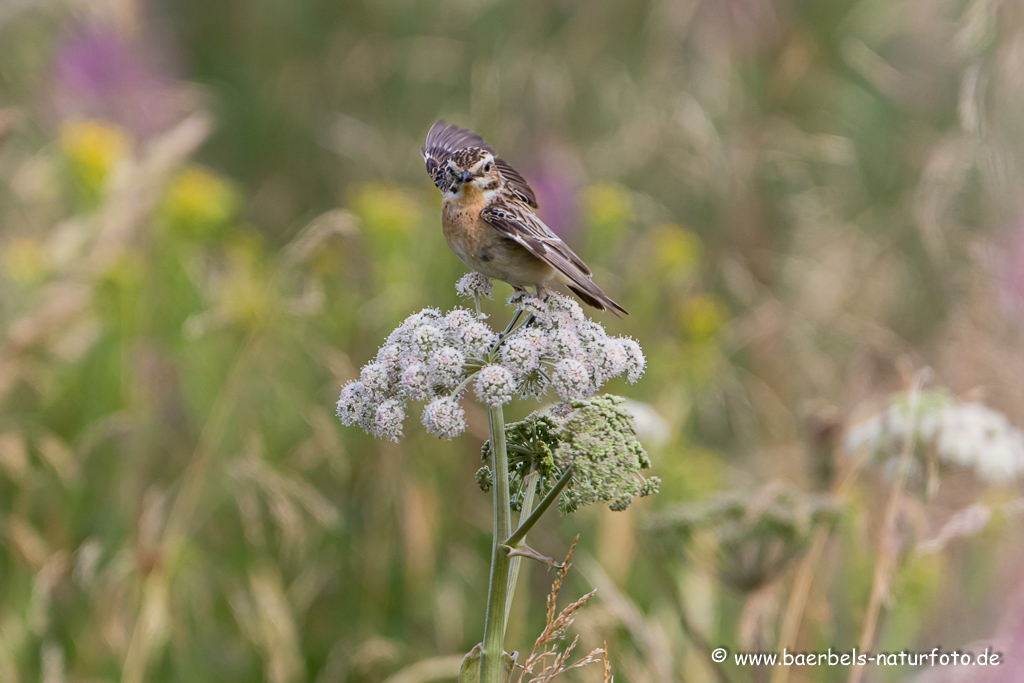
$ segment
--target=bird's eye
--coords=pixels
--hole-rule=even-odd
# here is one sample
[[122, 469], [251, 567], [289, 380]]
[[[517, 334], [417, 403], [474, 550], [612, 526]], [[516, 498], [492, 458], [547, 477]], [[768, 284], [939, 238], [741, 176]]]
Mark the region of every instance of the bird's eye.
[[484, 167], [484, 172], [489, 172], [491, 168], [492, 165], [491, 162], [487, 162]]

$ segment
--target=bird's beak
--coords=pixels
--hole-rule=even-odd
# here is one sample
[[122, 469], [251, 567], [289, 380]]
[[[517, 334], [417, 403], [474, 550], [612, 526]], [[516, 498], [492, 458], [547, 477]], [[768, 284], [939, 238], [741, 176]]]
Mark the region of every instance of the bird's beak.
[[465, 171], [458, 176], [460, 182], [464, 183], [469, 181], [473, 176], [469, 171]]

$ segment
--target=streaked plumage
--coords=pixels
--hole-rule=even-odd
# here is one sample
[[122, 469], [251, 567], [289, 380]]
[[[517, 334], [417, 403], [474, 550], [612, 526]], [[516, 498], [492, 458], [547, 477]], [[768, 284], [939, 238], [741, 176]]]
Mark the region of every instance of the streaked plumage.
[[437, 121], [430, 129], [422, 152], [428, 173], [444, 196], [442, 208], [442, 228], [449, 246], [466, 265], [488, 277], [505, 281], [517, 289], [532, 286], [541, 294], [545, 289], [564, 285], [586, 303], [601, 310], [610, 310], [617, 315], [627, 312], [603, 292], [592, 280], [589, 268], [536, 214], [537, 200], [527, 181], [475, 133]]

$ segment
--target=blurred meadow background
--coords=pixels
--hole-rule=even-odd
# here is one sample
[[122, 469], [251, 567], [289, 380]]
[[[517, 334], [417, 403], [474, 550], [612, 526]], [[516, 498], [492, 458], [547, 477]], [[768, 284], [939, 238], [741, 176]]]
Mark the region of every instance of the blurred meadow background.
[[[707, 650], [850, 650], [872, 618], [874, 651], [997, 648], [1010, 660], [1024, 650], [1024, 440], [1024, 231], [1024, 5], [1012, 0], [556, 0], [387, 0], [206, 2], [202, 0], [1, 0], [0, 16], [0, 681], [360, 683], [452, 680], [463, 654], [481, 639], [490, 549], [491, 501], [473, 481], [488, 423], [478, 402], [466, 401], [469, 433], [451, 442], [436, 440], [411, 418], [401, 444], [372, 439], [333, 416], [338, 392], [402, 318], [427, 306], [452, 307], [462, 267], [441, 238], [438, 193], [423, 170], [418, 148], [437, 117], [478, 132], [528, 178], [539, 196], [542, 217], [594, 268], [596, 281], [632, 315], [596, 315], [610, 332], [637, 338], [648, 355], [648, 374], [635, 386], [617, 380], [608, 390], [629, 397], [662, 490], [620, 514], [596, 508], [542, 525], [530, 545], [561, 558], [578, 532], [581, 542], [562, 600], [599, 590], [575, 624], [583, 652], [607, 642], [617, 682], [840, 681], [852, 674], [846, 667], [775, 670], [710, 664]], [[506, 646], [527, 652], [541, 629], [551, 575], [536, 565], [524, 569]], [[994, 669], [868, 668], [864, 681], [1023, 681], [1024, 661]], [[940, 404], [916, 446], [905, 425], [908, 404]], [[500, 328], [509, 315], [504, 286], [487, 308]], [[925, 395], [904, 393], [930, 367]], [[598, 666], [565, 677], [602, 680]], [[540, 405], [513, 403], [513, 420]]]

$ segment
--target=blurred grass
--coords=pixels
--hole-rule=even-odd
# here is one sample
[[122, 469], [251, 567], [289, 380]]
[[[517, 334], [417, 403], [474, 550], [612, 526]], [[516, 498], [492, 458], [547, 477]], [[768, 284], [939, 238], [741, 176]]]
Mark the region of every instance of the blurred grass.
[[[0, 7], [0, 321], [0, 681], [379, 681], [422, 659], [468, 652], [482, 630], [491, 511], [473, 481], [487, 419], [469, 403], [470, 435], [451, 443], [435, 441], [413, 422], [402, 445], [382, 443], [336, 424], [335, 395], [399, 320], [424, 306], [455, 306], [453, 282], [463, 271], [437, 230], [440, 199], [422, 170], [417, 150], [435, 117], [477, 130], [537, 186], [544, 215], [593, 267], [599, 282], [633, 314], [604, 324], [641, 340], [650, 368], [640, 385], [610, 388], [653, 406], [668, 425], [668, 440], [649, 445], [664, 492], [620, 516], [598, 510], [538, 532], [535, 546], [558, 557], [576, 532], [595, 563], [577, 579], [579, 592], [601, 583], [599, 598], [576, 622], [589, 649], [608, 639], [619, 681], [712, 680], [665, 595], [683, 594], [692, 620], [712, 643], [736, 644], [747, 600], [713, 584], [700, 570], [672, 559], [637, 529], [648, 509], [778, 477], [819, 488], [820, 453], [807, 422], [829, 405], [843, 422], [900, 383], [899, 364], [930, 365], [955, 392], [984, 387], [992, 404], [1023, 423], [1021, 303], [1011, 245], [1020, 238], [1024, 14], [1015, 3], [937, 2], [539, 2], [208, 3], [189, 0], [171, 4], [125, 2], [86, 11], [74, 3], [21, 2]], [[991, 633], [1022, 557], [1017, 525], [907, 565], [880, 649], [967, 642]], [[819, 648], [854, 642], [869, 588], [883, 481], [867, 480], [857, 493], [857, 518], [829, 549], [801, 642]], [[510, 642], [523, 649], [539, 631], [549, 577], [534, 567], [510, 627]], [[929, 528], [974, 491], [955, 478], [921, 515]], [[793, 680], [839, 680], [845, 672], [822, 670]], [[505, 286], [487, 310], [502, 322]]]

